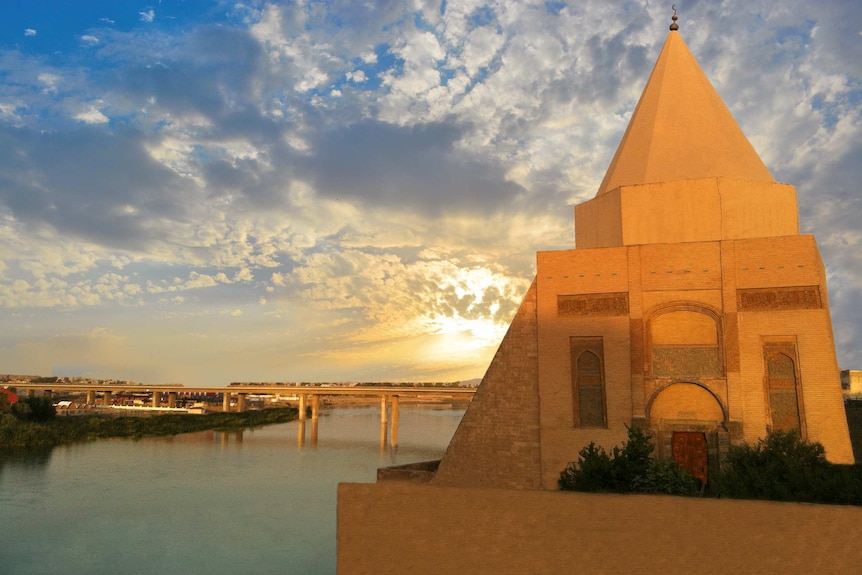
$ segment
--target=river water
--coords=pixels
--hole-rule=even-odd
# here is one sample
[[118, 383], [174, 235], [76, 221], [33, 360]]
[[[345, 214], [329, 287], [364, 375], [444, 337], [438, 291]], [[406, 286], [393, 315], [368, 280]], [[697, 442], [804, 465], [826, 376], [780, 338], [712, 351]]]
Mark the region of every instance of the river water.
[[340, 482], [374, 482], [379, 467], [441, 458], [463, 414], [463, 409], [401, 406], [398, 449], [380, 448], [380, 408], [367, 407], [339, 408], [324, 411], [319, 423], [316, 446], [311, 446], [311, 422], [306, 423], [304, 446], [299, 445], [299, 422], [268, 426], [239, 434], [210, 432], [137, 440], [106, 440], [55, 448], [49, 452], [0, 457], [0, 573], [5, 575], [186, 574], [334, 574], [336, 570], [336, 487]]

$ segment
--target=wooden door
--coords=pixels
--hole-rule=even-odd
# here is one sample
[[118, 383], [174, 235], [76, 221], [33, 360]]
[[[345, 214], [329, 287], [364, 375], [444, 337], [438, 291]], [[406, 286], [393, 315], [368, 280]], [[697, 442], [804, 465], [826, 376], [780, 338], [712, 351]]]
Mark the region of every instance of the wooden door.
[[708, 478], [707, 451], [707, 441], [704, 433], [700, 432], [673, 432], [672, 439], [672, 453], [674, 461], [681, 467], [705, 484]]

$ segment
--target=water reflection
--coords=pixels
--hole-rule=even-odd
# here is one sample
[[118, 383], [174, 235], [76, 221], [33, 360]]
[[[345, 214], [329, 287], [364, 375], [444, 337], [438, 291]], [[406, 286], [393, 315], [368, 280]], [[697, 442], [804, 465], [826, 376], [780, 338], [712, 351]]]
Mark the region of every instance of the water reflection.
[[247, 572], [335, 574], [336, 489], [339, 482], [374, 482], [379, 467], [440, 459], [464, 411], [401, 407], [398, 449], [380, 450], [380, 409], [376, 406], [322, 411], [320, 419], [229, 432], [213, 431], [139, 440], [102, 440], [16, 456], [8, 454], [0, 458], [0, 570], [5, 575], [149, 573], [194, 575]]
[[2, 481], [3, 470], [6, 465], [34, 470], [43, 470], [49, 464], [54, 447], [36, 448], [29, 450], [16, 450], [0, 452], [0, 481]]
[[240, 573], [296, 573], [335, 574], [336, 487], [342, 482], [374, 482], [379, 468], [441, 458], [464, 411], [402, 407], [398, 449], [380, 450], [380, 409], [377, 405], [363, 408], [338, 408], [322, 411], [320, 421], [306, 420], [302, 434], [300, 421], [230, 432], [211, 431], [132, 441], [124, 439], [94, 441], [23, 454], [5, 454], [0, 460], [0, 571], [5, 575], [149, 573], [194, 575]]

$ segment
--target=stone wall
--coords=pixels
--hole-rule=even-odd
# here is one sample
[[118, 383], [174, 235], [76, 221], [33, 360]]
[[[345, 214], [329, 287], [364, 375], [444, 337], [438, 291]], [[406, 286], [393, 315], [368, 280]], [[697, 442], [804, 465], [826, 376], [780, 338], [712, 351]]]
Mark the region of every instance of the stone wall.
[[577, 573], [581, 575], [620, 573], [658, 574], [696, 573], [700, 575], [757, 574], [858, 574], [862, 565], [862, 547], [858, 543], [859, 527], [862, 523], [862, 508], [805, 504], [687, 498], [664, 496], [591, 494], [559, 492], [441, 487], [398, 482], [371, 484], [340, 484], [338, 498], [338, 575], [438, 575], [443, 574], [548, 575]]
[[536, 489], [540, 487], [539, 418], [538, 378], [536, 360], [537, 349], [536, 326], [536, 288], [535, 281], [528, 291], [520, 307], [447, 449], [433, 482], [442, 485], [523, 489]]

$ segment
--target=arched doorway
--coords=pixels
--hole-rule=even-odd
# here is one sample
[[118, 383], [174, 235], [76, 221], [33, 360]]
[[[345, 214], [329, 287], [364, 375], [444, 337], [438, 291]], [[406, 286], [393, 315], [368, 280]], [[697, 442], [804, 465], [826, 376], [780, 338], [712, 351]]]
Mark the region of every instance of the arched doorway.
[[649, 427], [655, 431], [659, 457], [673, 458], [676, 463], [696, 477], [704, 484], [708, 482], [709, 470], [711, 466], [717, 466], [720, 445], [727, 436], [723, 424], [726, 420], [726, 410], [717, 397], [705, 387], [697, 383], [683, 382], [675, 382], [656, 391], [648, 403], [647, 412]]

